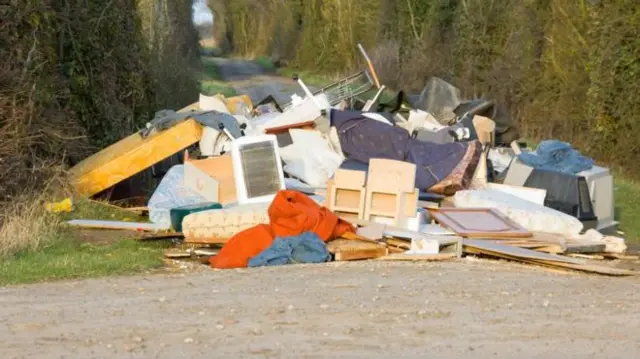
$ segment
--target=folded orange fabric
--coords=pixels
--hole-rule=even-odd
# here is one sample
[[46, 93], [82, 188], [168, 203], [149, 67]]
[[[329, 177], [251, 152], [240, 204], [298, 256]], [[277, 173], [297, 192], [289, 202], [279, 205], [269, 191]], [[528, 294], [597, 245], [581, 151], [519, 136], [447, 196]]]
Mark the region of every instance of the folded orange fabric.
[[212, 267], [221, 269], [230, 268], [238, 268], [247, 267], [249, 259], [257, 255], [270, 246], [274, 239], [269, 224], [261, 224], [247, 229], [238, 233], [231, 238], [227, 242], [216, 256], [210, 257], [209, 262]]
[[257, 255], [270, 246], [275, 237], [282, 237], [299, 235], [307, 231], [311, 231], [315, 233], [326, 242], [342, 235], [347, 232], [355, 232], [352, 224], [340, 219], [332, 212], [326, 208], [321, 206], [301, 192], [282, 190], [277, 193], [268, 210], [270, 221], [270, 225], [262, 224], [245, 230], [236, 234], [226, 243], [217, 256], [210, 258], [210, 265], [215, 268], [236, 268], [247, 267], [249, 259]]

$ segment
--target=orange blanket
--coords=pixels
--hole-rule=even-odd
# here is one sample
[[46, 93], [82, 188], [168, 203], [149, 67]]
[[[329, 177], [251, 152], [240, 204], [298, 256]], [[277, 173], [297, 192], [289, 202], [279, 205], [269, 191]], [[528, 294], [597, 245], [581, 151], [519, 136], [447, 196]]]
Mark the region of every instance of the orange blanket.
[[238, 233], [229, 240], [220, 251], [218, 255], [210, 258], [210, 263], [212, 267], [221, 269], [226, 268], [236, 268], [247, 267], [249, 259], [257, 255], [270, 246], [275, 237], [295, 236], [307, 231], [311, 231], [315, 233], [326, 242], [342, 235], [347, 232], [354, 232], [354, 227], [349, 223], [340, 219], [332, 212], [326, 208], [319, 205], [303, 193], [295, 191], [283, 190], [277, 193], [268, 210], [270, 224], [261, 224]]

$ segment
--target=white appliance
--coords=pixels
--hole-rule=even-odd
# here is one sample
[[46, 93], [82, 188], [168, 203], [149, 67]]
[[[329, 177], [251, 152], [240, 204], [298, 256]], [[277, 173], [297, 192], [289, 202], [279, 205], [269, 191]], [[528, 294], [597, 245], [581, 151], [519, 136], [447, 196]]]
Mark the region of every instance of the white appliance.
[[236, 184], [237, 202], [240, 204], [270, 202], [278, 191], [285, 189], [285, 183], [282, 165], [277, 140], [275, 135], [262, 135], [258, 136], [243, 137], [236, 139], [232, 142], [231, 154], [233, 162], [234, 175]]
[[593, 208], [598, 220], [596, 229], [599, 231], [615, 230], [618, 223], [614, 217], [615, 210], [614, 191], [614, 181], [609, 169], [597, 166], [593, 166], [590, 170], [584, 171], [577, 174], [582, 176], [586, 179]]

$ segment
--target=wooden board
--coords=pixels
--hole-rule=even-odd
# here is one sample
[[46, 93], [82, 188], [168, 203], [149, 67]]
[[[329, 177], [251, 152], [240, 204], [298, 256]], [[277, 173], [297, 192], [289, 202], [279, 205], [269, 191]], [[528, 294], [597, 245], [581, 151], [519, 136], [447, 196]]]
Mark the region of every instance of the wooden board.
[[568, 269], [598, 274], [614, 276], [631, 276], [639, 274], [633, 271], [583, 263], [579, 264], [553, 261], [539, 260], [531, 259], [508, 255], [501, 253], [493, 253], [484, 251], [481, 249], [467, 246], [466, 251], [473, 254], [485, 254], [492, 255], [496, 257], [526, 263], [544, 266], [554, 268]]
[[196, 167], [201, 171], [208, 175], [217, 181], [219, 190], [218, 197], [219, 198], [218, 202], [224, 205], [230, 203], [235, 202], [237, 197], [236, 193], [236, 189], [232, 158], [230, 154], [224, 154], [226, 155], [212, 157], [200, 160], [195, 160], [187, 159], [185, 162]]
[[215, 237], [197, 238], [193, 238], [185, 237], [184, 242], [184, 243], [193, 244], [225, 244], [230, 238]]
[[334, 183], [341, 188], [360, 189], [365, 186], [366, 172], [362, 171], [342, 169], [337, 169], [334, 175]]
[[332, 198], [335, 198], [335, 202], [328, 208], [333, 209], [337, 208], [337, 210], [342, 211], [347, 211], [358, 214], [364, 210], [360, 207], [364, 205], [361, 200], [363, 194], [364, 194], [362, 190], [349, 189], [345, 188], [340, 188], [335, 185], [335, 194], [332, 194]]
[[143, 235], [140, 237], [136, 238], [136, 240], [141, 241], [152, 241], [156, 240], [173, 239], [180, 239], [185, 237], [182, 233], [176, 233], [178, 232], [174, 233], [159, 233], [147, 234]]
[[406, 240], [391, 238], [390, 238], [386, 240], [386, 243], [391, 246], [397, 247], [405, 250], [409, 250], [411, 246], [411, 240]]
[[484, 240], [464, 239], [463, 244], [465, 251], [469, 248], [474, 248], [488, 255], [505, 256], [516, 258], [554, 262], [561, 262], [575, 264], [585, 264], [585, 262], [577, 259], [545, 253], [498, 243], [499, 242], [488, 240]]
[[387, 255], [388, 253], [388, 249], [382, 245], [365, 241], [345, 239], [337, 239], [327, 243], [327, 247], [330, 253], [334, 254], [335, 261], [349, 261], [356, 260], [371, 259]]
[[375, 158], [369, 161], [369, 169], [367, 179], [367, 188], [375, 191], [380, 190], [392, 192], [406, 192], [413, 193], [415, 186], [416, 168], [415, 164], [407, 162]]
[[377, 260], [386, 261], [438, 261], [456, 259], [456, 253], [444, 253], [427, 255], [413, 254], [394, 253], [389, 255], [377, 258]]
[[567, 241], [566, 249], [566, 253], [580, 253], [585, 254], [600, 253], [605, 251], [606, 245], [601, 243], [579, 243], [575, 242]]
[[408, 250], [402, 248], [393, 246], [391, 245], [387, 245], [388, 252], [391, 254], [400, 253], [404, 253]]
[[[396, 205], [396, 196], [392, 194], [375, 192], [371, 194], [370, 204], [369, 204], [372, 212], [381, 212], [394, 213]], [[406, 217], [413, 218], [416, 214], [419, 191], [417, 190], [413, 192], [403, 192], [404, 197], [405, 195], [403, 214]]]
[[495, 209], [483, 208], [470, 208], [466, 209], [458, 208], [442, 208], [436, 211], [430, 211], [435, 220], [443, 226], [452, 230], [462, 237], [473, 238], [523, 238], [532, 237], [532, 233], [528, 231]]
[[133, 222], [115, 221], [93, 220], [73, 220], [66, 222], [70, 225], [76, 227], [98, 229], [116, 229], [121, 230], [144, 231], [154, 232], [165, 231], [170, 229], [163, 225], [152, 223]]
[[109, 188], [157, 163], [170, 156], [175, 154], [199, 141], [202, 133], [202, 127], [193, 120], [189, 119], [169, 129], [157, 132], [145, 138], [138, 133], [133, 134], [123, 139], [80, 162], [69, 171], [70, 181], [76, 193], [82, 196], [91, 196]]
[[184, 185], [200, 195], [210, 202], [219, 202], [219, 185], [217, 181], [209, 175], [198, 168], [189, 162], [185, 162], [184, 167]]
[[311, 120], [313, 121], [308, 121], [300, 123], [297, 123], [270, 128], [265, 130], [265, 134], [272, 134], [276, 135], [286, 133], [288, 133], [290, 129], [305, 129], [312, 130], [315, 126], [315, 121]]

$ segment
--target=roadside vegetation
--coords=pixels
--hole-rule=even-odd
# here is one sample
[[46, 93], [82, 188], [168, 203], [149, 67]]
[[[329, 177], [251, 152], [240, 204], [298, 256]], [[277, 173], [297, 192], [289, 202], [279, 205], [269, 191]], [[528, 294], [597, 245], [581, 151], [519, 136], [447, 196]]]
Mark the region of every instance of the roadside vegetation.
[[0, 82], [2, 86], [0, 93], [0, 249], [0, 284], [23, 283], [43, 280], [130, 273], [156, 267], [162, 264], [161, 246], [122, 241], [126, 235], [92, 243], [81, 232], [65, 227], [63, 222], [70, 217], [124, 220], [131, 214], [113, 214], [112, 208], [80, 201], [71, 215], [56, 215], [45, 212], [45, 204], [66, 197], [65, 170], [90, 154], [138, 130], [159, 110], [165, 108], [176, 109], [197, 101], [201, 68], [197, 31], [193, 28], [191, 0], [88, 1], [68, 0], [65, 7], [52, 0], [14, 1], [12, 6], [0, 6]]

